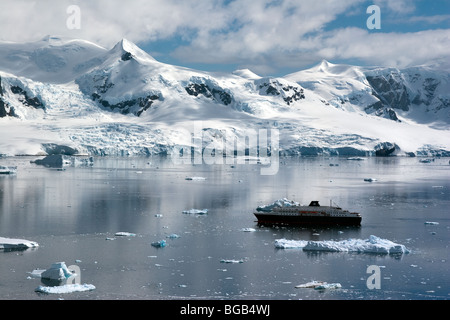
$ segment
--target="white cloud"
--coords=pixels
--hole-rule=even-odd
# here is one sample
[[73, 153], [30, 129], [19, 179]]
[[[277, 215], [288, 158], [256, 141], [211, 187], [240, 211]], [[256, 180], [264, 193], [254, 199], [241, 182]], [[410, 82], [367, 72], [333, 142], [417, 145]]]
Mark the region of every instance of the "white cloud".
[[[239, 64], [245, 67], [252, 67], [255, 71], [268, 72], [284, 67], [302, 67], [323, 59], [358, 59], [367, 63], [402, 66], [444, 56], [450, 55], [449, 30], [437, 30], [412, 33], [371, 33], [365, 29], [340, 27], [331, 31], [326, 27], [338, 17], [349, 16], [359, 11], [365, 24], [365, 7], [371, 4], [378, 4], [384, 13], [404, 16], [415, 11], [415, 0], [338, 0], [260, 0], [256, 1], [242, 0], [129, 0], [42, 0], [38, 1], [24, 0], [0, 0], [0, 40], [17, 41], [35, 41], [49, 34], [91, 40], [109, 49], [122, 38], [141, 43], [180, 37], [185, 41], [172, 54], [183, 63]], [[69, 5], [79, 5], [81, 12], [81, 30], [69, 30], [65, 22], [69, 17], [66, 10]]]
[[[0, 5], [0, 40], [17, 41], [30, 41], [37, 40], [48, 34], [72, 37], [79, 37], [96, 42], [107, 47], [111, 46], [124, 37], [136, 42], [143, 41], [151, 41], [182, 33], [189, 29], [198, 30], [224, 27], [225, 19], [220, 9], [220, 1], [205, 0], [197, 1], [162, 0], [134, 0], [130, 1], [108, 0], [42, 0], [38, 1], [20, 0], [1, 0]], [[67, 28], [66, 22], [69, 17], [66, 11], [70, 5], [79, 5], [81, 13], [81, 30], [71, 30]]]
[[[450, 30], [433, 30], [411, 33], [371, 33], [365, 30], [354, 28], [349, 28], [330, 33], [322, 43], [323, 49], [319, 50], [319, 54], [323, 54], [324, 58], [351, 59], [358, 59], [373, 65], [383, 65], [401, 67], [405, 67], [414, 64], [421, 64], [450, 55]], [[332, 48], [332, 52], [327, 52], [327, 48]]]
[[450, 22], [450, 14], [445, 14], [447, 15], [443, 15], [423, 16], [414, 16], [408, 19], [406, 22], [413, 23], [422, 22], [430, 24], [439, 24], [445, 22]]

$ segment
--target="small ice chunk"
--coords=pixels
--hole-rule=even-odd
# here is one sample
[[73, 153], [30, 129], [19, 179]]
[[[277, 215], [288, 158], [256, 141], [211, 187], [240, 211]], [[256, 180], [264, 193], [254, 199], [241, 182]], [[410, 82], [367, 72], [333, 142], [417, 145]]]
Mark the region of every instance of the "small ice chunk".
[[323, 284], [315, 287], [314, 289], [317, 290], [335, 289], [340, 289], [342, 287], [340, 283], [331, 283], [329, 284]]
[[40, 286], [34, 290], [37, 292], [49, 294], [61, 294], [77, 292], [82, 292], [95, 290], [97, 288], [93, 285], [91, 284], [65, 284], [67, 285], [57, 286]]
[[166, 241], [164, 240], [159, 240], [161, 241], [152, 242], [151, 245], [158, 248], [161, 248], [166, 246]]
[[166, 238], [175, 239], [180, 237], [180, 236], [176, 234], [171, 234], [166, 236], [168, 237]]
[[119, 232], [115, 233], [115, 236], [132, 237], [136, 236], [136, 234], [128, 232]]
[[369, 182], [373, 182], [378, 180], [375, 178], [364, 178], [364, 181]]
[[327, 282], [319, 281], [313, 281], [295, 286], [295, 288], [315, 288], [319, 286], [327, 284], [325, 283]]
[[206, 180], [206, 178], [204, 177], [186, 177], [185, 180], [190, 180], [199, 181]]
[[228, 259], [221, 259], [220, 262], [223, 263], [228, 263], [230, 264], [235, 263], [237, 264], [245, 262], [241, 259], [242, 260]]
[[439, 225], [439, 223], [437, 222], [428, 221], [423, 224], [427, 225]]
[[253, 228], [242, 228], [241, 231], [246, 232], [254, 232], [257, 230]]
[[185, 214], [206, 214], [208, 213], [208, 209], [189, 209], [191, 210], [186, 210], [182, 212]]

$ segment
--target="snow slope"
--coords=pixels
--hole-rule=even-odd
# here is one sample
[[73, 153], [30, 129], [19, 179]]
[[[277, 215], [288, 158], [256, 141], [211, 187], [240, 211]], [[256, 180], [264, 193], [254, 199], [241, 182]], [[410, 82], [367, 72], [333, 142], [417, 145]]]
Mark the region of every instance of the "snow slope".
[[316, 92], [325, 99], [327, 103], [344, 110], [372, 114], [396, 121], [407, 121], [426, 124], [437, 127], [447, 127], [450, 123], [450, 73], [434, 67], [426, 66], [413, 67], [401, 70], [395, 68], [363, 67], [333, 64], [323, 60], [319, 65], [307, 70], [300, 71], [286, 76], [286, 78]]
[[[27, 154], [48, 154], [55, 151], [54, 145], [67, 146], [83, 154], [102, 155], [142, 155], [179, 153], [181, 147], [198, 143], [223, 149], [224, 145], [236, 147], [233, 139], [237, 139], [239, 147], [245, 145], [245, 138], [260, 133], [262, 128], [279, 132], [279, 148], [282, 154], [373, 155], [379, 147], [394, 146], [386, 153], [429, 155], [450, 155], [449, 124], [448, 73], [435, 71], [429, 67], [420, 67], [402, 70], [336, 65], [324, 61], [316, 67], [283, 77], [261, 77], [246, 69], [227, 74], [206, 72], [165, 64], [156, 60], [131, 42], [124, 39], [108, 50], [86, 41], [47, 37], [40, 41], [32, 43], [0, 43], [0, 154], [8, 155]], [[261, 148], [275, 149], [274, 140]]]

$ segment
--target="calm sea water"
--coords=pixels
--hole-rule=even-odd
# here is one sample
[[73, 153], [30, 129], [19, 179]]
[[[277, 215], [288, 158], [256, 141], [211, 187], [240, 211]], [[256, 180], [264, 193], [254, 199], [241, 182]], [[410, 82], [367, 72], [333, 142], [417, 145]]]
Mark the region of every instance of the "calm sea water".
[[[450, 229], [450, 166], [447, 159], [437, 159], [431, 163], [420, 163], [417, 158], [369, 158], [362, 161], [351, 161], [344, 158], [281, 158], [277, 175], [262, 176], [259, 165], [178, 165], [164, 158], [96, 158], [92, 167], [68, 167], [64, 172], [31, 164], [29, 158], [0, 158], [0, 165], [18, 165], [17, 176], [0, 176], [0, 236], [37, 241], [41, 246], [35, 250], [0, 252], [0, 299], [52, 300], [57, 299], [125, 299], [287, 300], [450, 299], [449, 251]], [[284, 197], [306, 204], [315, 199], [326, 205], [332, 200], [343, 208], [362, 213], [362, 226], [358, 228], [296, 228], [258, 227], [252, 212], [259, 205], [267, 204]], [[310, 253], [300, 250], [281, 250], [274, 247], [275, 239], [322, 240], [367, 239], [371, 235], [403, 244], [412, 252], [401, 256], [342, 253]], [[88, 292], [53, 295], [38, 294], [34, 290], [41, 284], [39, 279], [29, 277], [29, 271], [49, 268], [52, 263], [62, 261], [81, 268], [81, 283], [93, 284], [97, 289]], [[322, 291], [294, 287], [313, 280], [342, 284], [342, 289]], [[367, 268], [372, 265], [379, 266], [381, 271], [381, 289], [369, 289]], [[200, 215], [182, 213], [192, 209], [208, 209], [208, 214]], [[167, 244], [165, 248], [156, 248], [150, 243], [164, 239]], [[133, 232], [135, 237], [114, 237], [116, 232]], [[186, 180], [187, 177], [203, 177], [205, 180]], [[225, 263], [221, 260], [238, 260], [242, 263]], [[364, 178], [377, 178], [375, 182], [365, 182]], [[245, 232], [242, 228], [254, 228], [254, 232]], [[167, 238], [172, 234], [179, 235], [174, 239]], [[425, 222], [438, 222], [432, 226]]]

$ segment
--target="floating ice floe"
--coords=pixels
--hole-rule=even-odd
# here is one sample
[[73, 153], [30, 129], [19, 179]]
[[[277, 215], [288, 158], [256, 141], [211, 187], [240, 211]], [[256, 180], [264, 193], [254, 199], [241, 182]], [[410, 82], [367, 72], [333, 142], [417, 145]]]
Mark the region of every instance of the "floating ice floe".
[[170, 239], [176, 239], [180, 237], [179, 235], [175, 234], [172, 234], [165, 236]]
[[314, 241], [298, 240], [300, 241], [293, 240], [279, 239], [275, 241], [275, 247], [282, 249], [301, 249], [305, 251], [316, 251], [339, 252], [373, 253], [382, 254], [400, 254], [409, 253], [409, 250], [403, 245], [371, 235], [368, 239], [364, 240], [360, 239], [351, 239], [339, 241], [334, 241], [330, 240], [326, 241]]
[[281, 199], [277, 200], [271, 204], [267, 205], [259, 206], [257, 207], [257, 211], [268, 212], [272, 210], [273, 208], [278, 207], [286, 207], [295, 206], [299, 205], [299, 203], [288, 199], [286, 198]]
[[340, 289], [342, 287], [340, 283], [332, 283], [328, 284], [326, 283], [315, 287], [314, 289], [316, 290], [320, 290], [335, 289]]
[[439, 225], [439, 223], [438, 222], [434, 222], [428, 221], [423, 224], [428, 225]]
[[223, 263], [234, 264], [232, 263], [237, 264], [245, 262], [241, 259], [242, 260], [228, 259], [221, 259], [220, 262]]
[[320, 281], [313, 281], [295, 286], [295, 288], [315, 288], [322, 285], [326, 284], [326, 282]]
[[199, 181], [206, 180], [206, 178], [204, 177], [186, 177], [185, 180], [190, 180]]
[[189, 209], [191, 210], [187, 210], [183, 211], [183, 214], [206, 214], [208, 213], [208, 209]]
[[279, 239], [275, 240], [275, 247], [281, 249], [301, 249], [306, 246], [309, 241], [305, 240], [292, 240], [282, 239]]
[[132, 237], [136, 236], [136, 234], [128, 232], [119, 232], [115, 233], [115, 236], [124, 237]]
[[242, 228], [241, 231], [246, 232], [254, 232], [257, 230], [253, 228]]
[[0, 250], [23, 250], [31, 248], [36, 248], [39, 246], [37, 242], [27, 240], [6, 238], [0, 237]]
[[35, 292], [50, 294], [61, 294], [77, 292], [82, 292], [95, 290], [97, 288], [93, 285], [91, 284], [66, 284], [68, 285], [56, 286], [40, 286], [34, 290], [37, 291]]
[[295, 288], [312, 288], [316, 290], [336, 289], [338, 289], [342, 287], [340, 283], [332, 283], [328, 284], [327, 282], [319, 281], [312, 281], [307, 283], [295, 286]]

